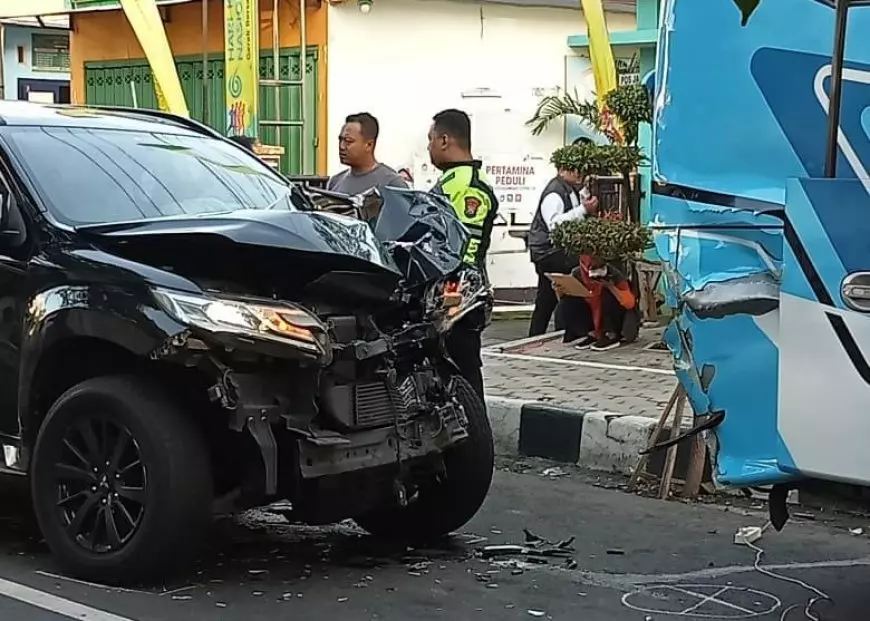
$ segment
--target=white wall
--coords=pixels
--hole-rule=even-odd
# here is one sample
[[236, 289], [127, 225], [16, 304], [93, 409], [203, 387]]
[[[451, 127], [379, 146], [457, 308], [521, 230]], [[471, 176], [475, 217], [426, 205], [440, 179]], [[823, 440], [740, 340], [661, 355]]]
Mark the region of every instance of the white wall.
[[[336, 140], [346, 114], [368, 110], [380, 120], [379, 160], [396, 168], [426, 161], [426, 136], [433, 114], [449, 106], [464, 109], [472, 115], [474, 153], [486, 161], [521, 164], [524, 158], [535, 166], [536, 177], [545, 181], [553, 174], [548, 163], [550, 153], [563, 144], [563, 126], [553, 126], [541, 137], [533, 137], [523, 122], [531, 117], [541, 96], [565, 87], [565, 57], [573, 54], [566, 42], [569, 35], [586, 33], [580, 9], [543, 8], [444, 0], [375, 0], [370, 14], [361, 14], [355, 0], [330, 6], [328, 58], [328, 169], [331, 174], [339, 170]], [[500, 253], [498, 275], [490, 272], [497, 287], [533, 286], [535, 278], [522, 242], [508, 235], [504, 227], [495, 234], [491, 253]], [[633, 29], [634, 14], [609, 13], [608, 25], [611, 30]], [[525, 196], [522, 220], [529, 221], [538, 197]], [[504, 202], [501, 213], [510, 211]], [[489, 97], [473, 96], [485, 92]]]

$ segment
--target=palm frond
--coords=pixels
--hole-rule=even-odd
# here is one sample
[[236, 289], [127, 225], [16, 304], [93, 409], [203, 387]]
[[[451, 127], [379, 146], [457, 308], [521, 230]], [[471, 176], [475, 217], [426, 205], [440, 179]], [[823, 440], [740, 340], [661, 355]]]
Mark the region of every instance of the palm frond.
[[532, 134], [537, 136], [543, 133], [551, 123], [565, 117], [575, 116], [594, 127], [598, 127], [598, 109], [595, 103], [580, 100], [575, 91], [574, 95], [567, 93], [560, 95], [553, 95], [545, 97], [540, 101], [532, 118], [527, 121], [526, 125], [531, 127]]

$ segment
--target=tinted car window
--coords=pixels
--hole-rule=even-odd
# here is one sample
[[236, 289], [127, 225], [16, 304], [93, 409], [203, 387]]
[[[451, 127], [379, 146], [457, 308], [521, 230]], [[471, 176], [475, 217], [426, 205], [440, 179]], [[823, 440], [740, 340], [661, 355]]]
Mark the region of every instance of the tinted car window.
[[286, 184], [254, 156], [231, 144], [199, 135], [81, 128], [47, 127], [6, 127], [2, 135], [47, 208], [60, 220], [68, 224], [104, 223], [185, 214], [200, 214], [248, 209], [292, 208]]

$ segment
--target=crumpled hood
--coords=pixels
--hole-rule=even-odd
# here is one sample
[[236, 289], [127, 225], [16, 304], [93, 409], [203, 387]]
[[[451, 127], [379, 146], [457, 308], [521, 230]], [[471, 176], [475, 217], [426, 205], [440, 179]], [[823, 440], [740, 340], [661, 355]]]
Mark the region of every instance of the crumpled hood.
[[364, 271], [379, 270], [397, 271], [395, 263], [365, 223], [353, 219], [324, 212], [242, 210], [237, 212], [152, 219], [120, 223], [80, 226], [77, 231], [124, 243], [137, 243], [175, 239], [197, 244], [231, 242], [236, 244], [276, 248], [298, 255], [300, 259], [310, 259], [317, 254], [319, 260], [345, 268]]
[[183, 216], [118, 223], [81, 226], [77, 230], [95, 245], [113, 254], [175, 273], [200, 283], [219, 282], [236, 282], [262, 292], [279, 288], [288, 291], [302, 292], [307, 286], [332, 273], [363, 276], [386, 296], [392, 293], [402, 276], [392, 257], [366, 224], [354, 219], [324, 212], [242, 210], [229, 213]]

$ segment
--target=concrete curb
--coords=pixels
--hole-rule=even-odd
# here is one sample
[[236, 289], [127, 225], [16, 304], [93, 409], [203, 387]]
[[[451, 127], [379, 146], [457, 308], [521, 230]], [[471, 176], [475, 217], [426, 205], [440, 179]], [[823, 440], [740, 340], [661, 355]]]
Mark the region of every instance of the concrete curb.
[[529, 319], [534, 308], [534, 305], [526, 304], [508, 304], [506, 305], [496, 305], [492, 311], [492, 318], [494, 321], [505, 320], [516, 320]]
[[[640, 451], [647, 447], [656, 423], [655, 419], [604, 411], [583, 411], [557, 407], [540, 402], [520, 400], [488, 395], [486, 399], [497, 455], [539, 457], [565, 463], [572, 463], [592, 470], [624, 474], [631, 474], [637, 463]], [[674, 477], [683, 478], [688, 465], [691, 441], [687, 439], [678, 445]], [[651, 456], [647, 466], [647, 473], [661, 474], [665, 455], [664, 451]], [[665, 427], [659, 439], [666, 439], [670, 434], [670, 429]], [[705, 480], [710, 480], [709, 463], [705, 468]]]

